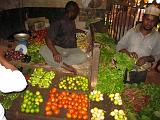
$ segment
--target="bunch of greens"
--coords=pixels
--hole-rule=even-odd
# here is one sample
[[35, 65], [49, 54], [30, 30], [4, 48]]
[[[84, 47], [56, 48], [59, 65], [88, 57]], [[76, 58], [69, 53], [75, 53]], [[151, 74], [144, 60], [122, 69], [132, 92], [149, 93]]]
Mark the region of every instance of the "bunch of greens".
[[113, 58], [116, 62], [116, 68], [124, 72], [125, 72], [126, 69], [130, 70], [128, 71], [132, 70], [133, 66], [135, 63], [135, 59], [132, 58], [127, 55], [128, 54], [117, 52], [119, 53], [114, 54], [114, 58]]
[[126, 69], [131, 70], [135, 62], [134, 59], [131, 58], [127, 55], [123, 53], [117, 53], [119, 52], [115, 53], [112, 60], [109, 64], [105, 65], [104, 64], [100, 64], [99, 67], [98, 79], [96, 88], [99, 90], [103, 93], [111, 94], [113, 93], [122, 92], [124, 88], [124, 84], [123, 82], [124, 80], [124, 76]]
[[115, 54], [116, 50], [116, 47], [115, 40], [110, 37], [110, 36], [105, 33], [96, 33], [95, 38], [96, 38], [95, 41], [99, 43], [100, 43], [101, 47], [100, 52], [100, 63], [103, 64], [108, 64], [111, 60], [112, 59], [114, 54]]
[[99, 65], [98, 78], [97, 82], [96, 89], [102, 92], [103, 93], [111, 94], [112, 93], [122, 92], [124, 88], [124, 82], [123, 84], [124, 76], [126, 69], [131, 70], [134, 63], [135, 63], [134, 59], [131, 58], [127, 55], [123, 53], [120, 53], [116, 52], [116, 47], [115, 40], [110, 37], [110, 36], [105, 33], [96, 33], [96, 42], [100, 43], [101, 46], [100, 51], [100, 60]]
[[5, 109], [10, 109], [11, 105], [12, 107], [12, 103], [16, 98], [17, 100], [17, 97], [21, 94], [19, 93], [6, 93], [8, 94], [2, 93], [0, 91], [0, 98], [1, 96], [0, 102]]
[[44, 62], [44, 60], [42, 56], [41, 56], [39, 52], [41, 45], [39, 45], [31, 44], [30, 46], [29, 44], [27, 51], [29, 56], [31, 56], [31, 62], [35, 63], [39, 63]]

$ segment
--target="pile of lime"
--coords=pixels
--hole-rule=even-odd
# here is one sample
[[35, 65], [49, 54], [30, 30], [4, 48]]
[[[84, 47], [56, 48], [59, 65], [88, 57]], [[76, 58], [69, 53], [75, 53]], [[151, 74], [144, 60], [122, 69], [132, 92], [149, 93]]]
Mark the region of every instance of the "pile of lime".
[[60, 83], [59, 84], [59, 88], [62, 89], [77, 90], [88, 91], [88, 78], [87, 78], [83, 76], [78, 75], [76, 76], [67, 76], [63, 77]]
[[22, 103], [21, 106], [21, 112], [30, 113], [39, 113], [40, 112], [40, 108], [39, 107], [41, 102], [42, 104], [43, 100], [41, 93], [38, 91], [37, 91], [34, 93], [29, 90], [26, 90], [24, 94], [24, 98]]

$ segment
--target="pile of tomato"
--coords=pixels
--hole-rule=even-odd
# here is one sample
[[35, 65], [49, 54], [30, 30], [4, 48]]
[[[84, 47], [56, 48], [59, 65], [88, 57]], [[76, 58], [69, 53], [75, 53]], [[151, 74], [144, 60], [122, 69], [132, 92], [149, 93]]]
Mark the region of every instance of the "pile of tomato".
[[45, 37], [47, 33], [48, 29], [46, 28], [41, 30], [35, 31], [33, 31], [31, 37], [30, 38], [30, 42], [38, 45], [42, 45], [45, 44]]
[[48, 116], [60, 116], [60, 113], [62, 109], [64, 109], [66, 110], [66, 114], [64, 115], [68, 118], [67, 119], [86, 120], [88, 119], [88, 107], [89, 101], [87, 95], [83, 94], [84, 93], [79, 93], [64, 91], [61, 92], [56, 89], [57, 88], [52, 88], [49, 93], [49, 96], [47, 101], [45, 105], [45, 114]]

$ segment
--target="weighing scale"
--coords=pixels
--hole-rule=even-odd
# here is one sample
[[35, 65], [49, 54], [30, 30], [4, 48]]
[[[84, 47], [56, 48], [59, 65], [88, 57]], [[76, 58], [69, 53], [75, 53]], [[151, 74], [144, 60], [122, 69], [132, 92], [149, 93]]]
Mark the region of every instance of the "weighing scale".
[[30, 36], [29, 34], [23, 33], [17, 33], [19, 34], [15, 34], [14, 37], [17, 41], [18, 39], [18, 43], [16, 47], [15, 46], [15, 51], [21, 51], [24, 55], [27, 54], [27, 50], [28, 40]]

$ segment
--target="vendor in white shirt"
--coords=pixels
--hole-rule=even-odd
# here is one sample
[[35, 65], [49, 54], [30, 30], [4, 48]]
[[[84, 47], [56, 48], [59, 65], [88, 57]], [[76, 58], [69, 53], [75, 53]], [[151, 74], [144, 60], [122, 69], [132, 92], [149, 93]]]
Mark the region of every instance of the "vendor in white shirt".
[[[23, 75], [18, 69], [17, 71], [17, 68], [11, 64], [4, 58], [4, 54], [2, 49], [0, 49], [0, 77], [1, 75], [0, 84], [0, 92], [7, 93], [12, 92], [16, 92], [21, 91], [25, 89], [27, 85], [27, 83], [24, 76]], [[6, 120], [5, 116], [3, 115], [5, 114], [4, 109], [0, 103], [0, 120]]]
[[159, 60], [160, 58], [160, 33], [154, 29], [154, 28], [157, 24], [159, 20], [160, 10], [156, 7], [157, 6], [151, 5], [145, 9], [145, 12], [142, 19], [142, 23], [139, 24], [129, 30], [122, 38], [118, 43], [117, 46], [117, 51], [126, 53], [131, 56], [137, 59], [137, 65], [140, 66], [144, 65], [147, 62], [151, 62], [151, 63]]

